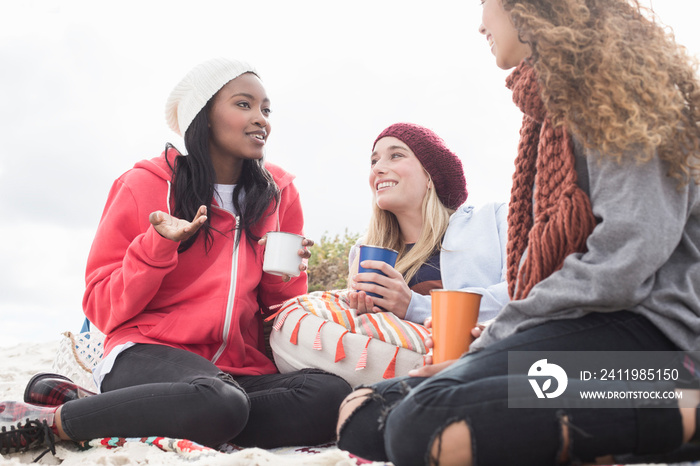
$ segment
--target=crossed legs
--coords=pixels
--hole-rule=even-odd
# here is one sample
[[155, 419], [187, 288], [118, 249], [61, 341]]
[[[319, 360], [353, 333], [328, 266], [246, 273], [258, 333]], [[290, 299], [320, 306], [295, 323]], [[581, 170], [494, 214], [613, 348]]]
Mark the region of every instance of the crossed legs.
[[[695, 431], [695, 409], [680, 409], [671, 401], [659, 404], [657, 408], [633, 409], [629, 407], [604, 410], [605, 417], [595, 409], [508, 409], [507, 351], [547, 350], [634, 351], [645, 350], [676, 351], [675, 346], [642, 317], [626, 312], [611, 314], [595, 314], [573, 321], [554, 322], [520, 333], [481, 352], [463, 358], [448, 369], [429, 379], [396, 379], [358, 390], [349, 396], [341, 407], [338, 426], [339, 447], [369, 459], [390, 460], [397, 464], [472, 464], [475, 457], [479, 464], [560, 464], [575, 460], [591, 462], [605, 454], [662, 452], [675, 449]], [[532, 390], [524, 377], [520, 382], [524, 390]], [[664, 425], [662, 430], [653, 426]]]

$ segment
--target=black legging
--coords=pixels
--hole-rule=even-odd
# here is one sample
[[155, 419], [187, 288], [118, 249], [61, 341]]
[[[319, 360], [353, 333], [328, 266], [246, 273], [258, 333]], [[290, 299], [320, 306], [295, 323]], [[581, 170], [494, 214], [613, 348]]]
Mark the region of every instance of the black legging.
[[234, 377], [221, 371], [209, 361], [189, 351], [158, 345], [139, 344], [126, 350], [117, 357], [113, 368], [103, 381], [101, 394], [69, 402], [62, 407], [61, 418], [64, 432], [75, 441], [103, 437], [133, 437], [162, 436], [188, 439], [213, 447], [229, 441], [241, 446], [271, 447], [319, 444], [333, 439], [339, 404], [351, 392], [350, 386], [341, 378], [318, 370], [304, 370], [293, 373]]

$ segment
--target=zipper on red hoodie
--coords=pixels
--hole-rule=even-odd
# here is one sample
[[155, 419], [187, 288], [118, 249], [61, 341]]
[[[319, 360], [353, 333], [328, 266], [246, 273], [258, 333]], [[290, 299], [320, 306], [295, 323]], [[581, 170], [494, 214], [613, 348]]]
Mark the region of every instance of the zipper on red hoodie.
[[237, 268], [239, 248], [240, 231], [239, 227], [239, 217], [235, 215], [235, 229], [234, 246], [232, 255], [231, 278], [224, 325], [222, 336], [222, 344], [215, 354], [211, 361], [215, 364], [226, 349], [230, 331], [233, 314], [233, 308], [235, 299], [237, 276]]

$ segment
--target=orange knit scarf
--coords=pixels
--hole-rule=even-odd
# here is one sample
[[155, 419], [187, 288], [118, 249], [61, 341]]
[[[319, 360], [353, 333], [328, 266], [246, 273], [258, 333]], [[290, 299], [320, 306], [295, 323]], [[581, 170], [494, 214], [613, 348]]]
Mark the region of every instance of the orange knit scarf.
[[[510, 297], [515, 300], [525, 298], [535, 285], [562, 267], [564, 259], [573, 252], [586, 252], [586, 241], [596, 224], [588, 196], [578, 187], [572, 139], [564, 127], [553, 128], [541, 98], [536, 72], [524, 60], [507, 79], [507, 87], [513, 91], [513, 100], [524, 114], [515, 166], [508, 219], [507, 276]], [[526, 258], [521, 259], [527, 248]], [[534, 194], [534, 215], [533, 210], [533, 190]]]

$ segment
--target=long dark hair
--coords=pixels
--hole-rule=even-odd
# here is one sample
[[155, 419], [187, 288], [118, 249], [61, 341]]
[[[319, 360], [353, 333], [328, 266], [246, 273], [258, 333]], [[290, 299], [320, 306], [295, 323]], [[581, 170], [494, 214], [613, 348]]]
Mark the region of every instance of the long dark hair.
[[[206, 205], [208, 213], [211, 208], [216, 176], [209, 152], [209, 111], [214, 98], [212, 97], [194, 119], [186, 131], [184, 137], [185, 145], [188, 155], [177, 155], [173, 167], [168, 163], [173, 172], [172, 177], [174, 203], [173, 216], [191, 221], [201, 205]], [[253, 228], [265, 215], [272, 215], [277, 209], [280, 199], [280, 192], [269, 171], [264, 167], [262, 159], [244, 160], [240, 176], [233, 193], [233, 205], [239, 216], [239, 221], [235, 228], [243, 230], [249, 243], [253, 246], [261, 237]], [[205, 233], [205, 249], [209, 251], [214, 238], [209, 216], [206, 223], [191, 237], [179, 245], [178, 252], [183, 252], [190, 248], [201, 232]], [[169, 142], [166, 146], [166, 155], [172, 146]], [[236, 241], [240, 241], [240, 235]]]

